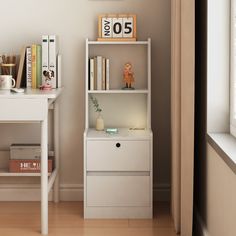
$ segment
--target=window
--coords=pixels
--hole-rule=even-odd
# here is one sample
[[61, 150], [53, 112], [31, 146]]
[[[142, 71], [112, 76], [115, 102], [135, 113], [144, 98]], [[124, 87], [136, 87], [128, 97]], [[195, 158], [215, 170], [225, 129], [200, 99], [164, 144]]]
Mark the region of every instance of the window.
[[232, 0], [231, 3], [231, 51], [230, 49], [231, 55], [231, 74], [230, 93], [230, 131], [232, 135], [236, 137], [236, 0]]

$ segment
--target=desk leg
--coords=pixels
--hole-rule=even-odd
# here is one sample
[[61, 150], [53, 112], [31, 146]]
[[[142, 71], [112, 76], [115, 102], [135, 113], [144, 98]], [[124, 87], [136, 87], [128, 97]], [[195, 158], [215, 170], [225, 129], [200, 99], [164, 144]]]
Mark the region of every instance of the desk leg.
[[59, 141], [59, 106], [57, 100], [54, 104], [54, 147], [55, 163], [55, 167], [57, 171], [57, 174], [54, 185], [54, 202], [57, 203], [60, 201], [59, 194], [59, 172], [60, 164]]
[[44, 236], [48, 234], [48, 123], [47, 119], [46, 119], [41, 122], [41, 232]]

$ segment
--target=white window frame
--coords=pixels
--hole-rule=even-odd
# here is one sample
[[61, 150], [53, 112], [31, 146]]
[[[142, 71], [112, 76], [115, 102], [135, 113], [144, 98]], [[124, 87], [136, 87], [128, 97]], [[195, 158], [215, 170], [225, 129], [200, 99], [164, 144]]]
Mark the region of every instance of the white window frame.
[[236, 4], [236, 0], [231, 0], [231, 38], [230, 36], [231, 40], [230, 46], [231, 44], [230, 57], [231, 57], [230, 60], [230, 132], [235, 138], [236, 136], [236, 60], [235, 56], [236, 52], [236, 45], [234, 45], [236, 40], [235, 39], [236, 35], [236, 31], [235, 27], [236, 21], [235, 16], [236, 18], [236, 8], [235, 10]]

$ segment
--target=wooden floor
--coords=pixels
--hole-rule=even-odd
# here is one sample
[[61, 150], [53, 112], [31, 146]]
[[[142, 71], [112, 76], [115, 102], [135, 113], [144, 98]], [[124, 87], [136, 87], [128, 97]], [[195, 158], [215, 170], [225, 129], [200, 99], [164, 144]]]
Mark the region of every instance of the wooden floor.
[[[173, 225], [169, 212], [168, 204], [156, 204], [154, 212], [154, 219], [150, 220], [130, 220], [126, 219], [122, 220], [83, 220], [83, 202], [63, 202], [58, 204], [49, 203], [49, 235], [56, 236], [153, 236], [151, 235], [160, 236], [175, 236]], [[32, 202], [0, 202], [0, 236], [31, 236], [40, 235], [40, 203]]]

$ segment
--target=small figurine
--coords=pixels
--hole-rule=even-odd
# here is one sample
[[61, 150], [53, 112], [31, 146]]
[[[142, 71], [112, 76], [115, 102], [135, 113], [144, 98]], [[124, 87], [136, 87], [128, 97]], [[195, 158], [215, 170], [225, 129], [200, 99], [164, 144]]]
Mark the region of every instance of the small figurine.
[[45, 70], [44, 72], [43, 70], [43, 75], [45, 82], [45, 83], [40, 86], [40, 89], [45, 90], [52, 90], [52, 86], [50, 82], [53, 78], [54, 80], [54, 72], [50, 70]]
[[122, 89], [128, 89], [132, 90], [135, 89], [131, 86], [134, 81], [134, 72], [132, 70], [132, 64], [130, 63], [125, 63], [124, 68], [123, 75], [123, 79], [125, 83], [125, 87]]

